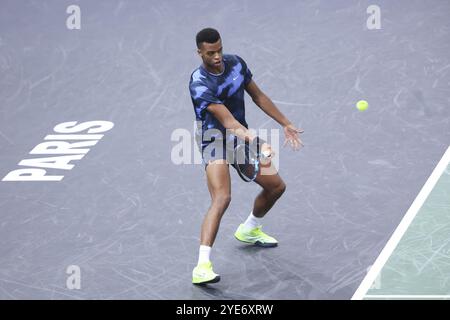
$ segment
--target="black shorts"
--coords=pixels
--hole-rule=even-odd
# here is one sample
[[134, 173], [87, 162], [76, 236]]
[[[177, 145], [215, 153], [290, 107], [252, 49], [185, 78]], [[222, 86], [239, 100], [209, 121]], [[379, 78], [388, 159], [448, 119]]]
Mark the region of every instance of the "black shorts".
[[206, 170], [207, 165], [213, 161], [219, 160], [221, 159], [226, 160], [228, 164], [230, 164], [235, 168], [234, 161], [234, 150], [237, 145], [238, 141], [237, 136], [232, 138], [228, 139], [228, 141], [221, 139], [214, 140], [209, 142], [198, 143], [199, 149], [201, 153], [204, 165]]

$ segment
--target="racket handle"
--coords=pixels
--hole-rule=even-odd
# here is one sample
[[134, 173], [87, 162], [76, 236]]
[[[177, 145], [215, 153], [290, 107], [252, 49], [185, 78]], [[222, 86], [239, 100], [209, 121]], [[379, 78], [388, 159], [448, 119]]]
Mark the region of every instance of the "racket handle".
[[266, 143], [266, 141], [262, 139], [258, 136], [256, 136], [250, 144], [250, 149], [257, 153], [261, 150], [261, 146], [265, 143]]
[[271, 156], [271, 155], [270, 151], [266, 150], [263, 152], [262, 153], [263, 158], [270, 158]]

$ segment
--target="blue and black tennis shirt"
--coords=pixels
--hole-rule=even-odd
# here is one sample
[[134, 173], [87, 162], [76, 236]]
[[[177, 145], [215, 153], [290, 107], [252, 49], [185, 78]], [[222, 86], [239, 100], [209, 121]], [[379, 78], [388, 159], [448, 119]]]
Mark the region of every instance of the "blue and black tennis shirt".
[[249, 127], [245, 119], [245, 115], [244, 94], [245, 88], [252, 79], [252, 74], [244, 60], [237, 55], [225, 54], [223, 57], [224, 69], [221, 74], [214, 74], [207, 71], [203, 65], [194, 70], [191, 76], [189, 86], [192, 101], [196, 119], [201, 124], [196, 133], [201, 136], [201, 145], [202, 149], [210, 143], [210, 139], [204, 140], [204, 133], [209, 129], [218, 129], [224, 138], [226, 131], [222, 125], [211, 113], [207, 111], [208, 104], [222, 104], [227, 108], [237, 121], [247, 128]]

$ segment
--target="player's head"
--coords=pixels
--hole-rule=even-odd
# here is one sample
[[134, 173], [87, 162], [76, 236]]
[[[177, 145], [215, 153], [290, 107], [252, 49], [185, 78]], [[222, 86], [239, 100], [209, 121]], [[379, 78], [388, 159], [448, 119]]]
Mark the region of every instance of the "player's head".
[[205, 28], [198, 32], [196, 36], [197, 50], [198, 53], [201, 57], [205, 65], [212, 68], [216, 68], [221, 65], [222, 59], [222, 46], [221, 39], [220, 35], [218, 31], [212, 28]]

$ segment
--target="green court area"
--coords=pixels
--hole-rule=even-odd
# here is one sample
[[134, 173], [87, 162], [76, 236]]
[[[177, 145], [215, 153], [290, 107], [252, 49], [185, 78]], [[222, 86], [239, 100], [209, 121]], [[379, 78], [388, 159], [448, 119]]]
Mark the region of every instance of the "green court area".
[[383, 267], [363, 299], [450, 299], [450, 163], [444, 171], [407, 230]]

